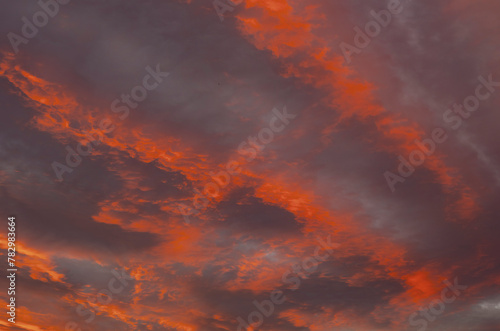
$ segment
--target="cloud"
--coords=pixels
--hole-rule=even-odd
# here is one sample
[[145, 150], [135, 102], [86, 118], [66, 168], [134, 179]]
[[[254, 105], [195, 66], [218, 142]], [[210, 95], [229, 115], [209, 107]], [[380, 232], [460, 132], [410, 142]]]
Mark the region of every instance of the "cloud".
[[[0, 124], [0, 209], [18, 218], [19, 302], [23, 301], [18, 330], [61, 329], [72, 320], [83, 329], [229, 331], [256, 309], [253, 300], [267, 300], [274, 289], [283, 290], [288, 300], [264, 321], [262, 328], [282, 331], [371, 330], [403, 330], [409, 328], [408, 316], [440, 296], [444, 280], [457, 278], [469, 287], [429, 328], [464, 330], [494, 330], [500, 325], [495, 313], [498, 278], [498, 178], [500, 159], [497, 133], [499, 93], [495, 91], [456, 131], [443, 120], [443, 114], [475, 91], [481, 76], [500, 81], [497, 63], [498, 5], [487, 1], [404, 1], [402, 11], [347, 65], [340, 48], [341, 42], [354, 43], [355, 29], [374, 19], [370, 12], [387, 9], [387, 1], [245, 1], [221, 22], [210, 1], [88, 1], [61, 4], [58, 14], [15, 52], [7, 37], [0, 40], [0, 100], [3, 106]], [[268, 125], [273, 109], [285, 107], [297, 117], [251, 162], [241, 163], [241, 172], [186, 223], [177, 205], [191, 203], [196, 194], [231, 160], [241, 160], [239, 145]], [[397, 171], [399, 155], [406, 158], [436, 127], [445, 129], [449, 138], [392, 193], [383, 176], [385, 171]], [[314, 252], [318, 239], [328, 236], [341, 246], [293, 291], [283, 280], [281, 275]], [[105, 118], [116, 127], [59, 182], [51, 164], [67, 164], [67, 146], [76, 149]], [[157, 66], [170, 74], [136, 107], [130, 105], [127, 117], [111, 105], [143, 82], [147, 66]], [[22, 0], [6, 4], [0, 29], [5, 37], [9, 32], [22, 33], [23, 15], [30, 19], [40, 8], [38, 2]], [[112, 270], [125, 269], [135, 280], [108, 305], [95, 304], [90, 296], [105, 287]], [[86, 323], [87, 314], [77, 313], [78, 306], [96, 310], [96, 320]]]

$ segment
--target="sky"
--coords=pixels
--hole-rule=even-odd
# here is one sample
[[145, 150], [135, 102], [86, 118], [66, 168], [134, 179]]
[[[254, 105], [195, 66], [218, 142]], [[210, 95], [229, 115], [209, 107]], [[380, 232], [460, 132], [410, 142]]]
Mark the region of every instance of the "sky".
[[[4, 220], [0, 241], [2, 261], [7, 262], [7, 217], [16, 217], [16, 323], [12, 323], [6, 309], [0, 322], [1, 330], [304, 331], [500, 331], [500, 203], [500, 149], [499, 142], [500, 100], [500, 2], [492, 0], [307, 0], [81, 0], [3, 1], [0, 24], [0, 215]], [[0, 298], [3, 308], [9, 302], [7, 268], [2, 268]]]

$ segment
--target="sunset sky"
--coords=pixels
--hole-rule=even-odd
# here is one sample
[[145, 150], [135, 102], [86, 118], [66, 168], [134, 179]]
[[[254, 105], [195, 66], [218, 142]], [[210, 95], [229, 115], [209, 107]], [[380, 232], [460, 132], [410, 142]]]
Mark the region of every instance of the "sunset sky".
[[7, 265], [7, 216], [16, 216], [16, 324], [7, 321], [7, 266], [0, 270], [1, 330], [168, 331], [500, 331], [500, 18], [499, 0], [232, 0], [120, 0], [16, 0], [2, 2], [0, 26], [0, 205], [2, 266]]

